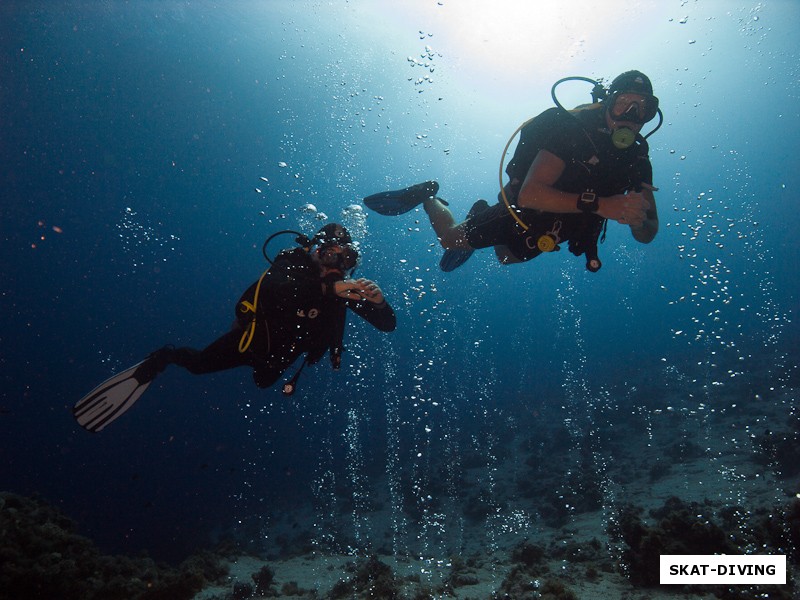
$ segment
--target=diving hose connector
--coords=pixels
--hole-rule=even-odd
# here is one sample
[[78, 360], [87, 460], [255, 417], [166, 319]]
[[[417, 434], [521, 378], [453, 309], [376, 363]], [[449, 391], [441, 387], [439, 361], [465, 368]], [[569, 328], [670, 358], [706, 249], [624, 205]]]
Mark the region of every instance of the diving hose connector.
[[558, 245], [560, 242], [560, 233], [562, 225], [561, 221], [557, 220], [553, 225], [552, 229], [539, 237], [537, 241], [537, 248], [542, 252], [551, 252], [559, 249]]

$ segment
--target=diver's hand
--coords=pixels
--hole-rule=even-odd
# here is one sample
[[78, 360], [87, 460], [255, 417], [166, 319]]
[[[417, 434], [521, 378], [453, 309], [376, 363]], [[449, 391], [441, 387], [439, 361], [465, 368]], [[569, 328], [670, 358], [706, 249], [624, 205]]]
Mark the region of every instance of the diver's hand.
[[362, 286], [360, 293], [364, 299], [376, 304], [381, 304], [386, 301], [381, 290], [375, 282], [367, 279], [362, 278], [357, 280], [357, 283]]
[[651, 207], [649, 201], [640, 192], [629, 192], [629, 193], [600, 198], [597, 214], [600, 216], [610, 220], [614, 220], [620, 223], [629, 225], [633, 228], [641, 227], [647, 217], [647, 210]]
[[334, 286], [335, 294], [339, 297], [345, 299], [362, 301], [366, 300], [376, 304], [380, 304], [384, 302], [384, 297], [378, 285], [373, 281], [362, 278], [357, 280], [344, 280], [335, 282]]

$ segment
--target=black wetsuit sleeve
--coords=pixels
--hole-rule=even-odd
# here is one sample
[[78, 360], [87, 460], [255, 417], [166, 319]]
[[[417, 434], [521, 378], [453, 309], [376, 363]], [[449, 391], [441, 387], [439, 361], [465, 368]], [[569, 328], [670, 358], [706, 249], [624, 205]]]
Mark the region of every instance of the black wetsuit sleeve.
[[396, 327], [396, 316], [391, 306], [385, 300], [381, 305], [366, 301], [361, 302], [351, 301], [347, 301], [345, 305], [362, 318], [381, 331], [388, 332], [394, 331]]
[[653, 186], [653, 179], [652, 166], [648, 156], [640, 156], [637, 162], [636, 167], [638, 178], [637, 186], [640, 183], [645, 183]]

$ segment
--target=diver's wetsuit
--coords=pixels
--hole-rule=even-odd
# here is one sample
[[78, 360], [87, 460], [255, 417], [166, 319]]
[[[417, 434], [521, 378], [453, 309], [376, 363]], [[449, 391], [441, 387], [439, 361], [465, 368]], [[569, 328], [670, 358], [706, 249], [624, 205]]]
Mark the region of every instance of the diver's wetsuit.
[[499, 203], [469, 218], [465, 225], [465, 233], [470, 246], [475, 249], [493, 246], [506, 246], [519, 260], [527, 261], [541, 254], [536, 241], [560, 222], [560, 242], [569, 241], [570, 251], [577, 255], [596, 248], [597, 239], [606, 220], [594, 213], [551, 213], [514, 206], [525, 178], [533, 161], [540, 150], [547, 150], [565, 162], [565, 170], [554, 185], [556, 189], [578, 195], [590, 189], [601, 197], [641, 190], [641, 183], [652, 184], [652, 167], [648, 157], [648, 143], [637, 133], [636, 142], [627, 149], [618, 149], [613, 146], [605, 119], [606, 106], [598, 105], [570, 114], [558, 108], [549, 109], [538, 116], [522, 129], [520, 139], [512, 159], [506, 169], [510, 181], [505, 188], [507, 197], [519, 217], [530, 228], [524, 232], [511, 215], [500, 197]]
[[195, 374], [209, 373], [241, 366], [252, 366], [255, 383], [261, 388], [270, 387], [301, 354], [307, 353], [306, 361], [315, 363], [330, 349], [333, 366], [338, 367], [347, 312], [347, 307], [383, 332], [395, 330], [396, 319], [393, 309], [386, 301], [379, 305], [368, 301], [351, 301], [336, 297], [323, 295], [319, 270], [308, 252], [300, 248], [279, 253], [260, 285], [256, 316], [256, 329], [249, 347], [243, 352], [239, 351], [241, 340], [252, 319], [252, 312], [248, 315], [241, 310], [243, 302], [253, 303], [257, 282], [250, 286], [237, 304], [237, 320], [232, 329], [201, 351], [190, 348], [163, 349], [153, 354], [162, 353], [163, 366], [172, 363], [183, 367]]

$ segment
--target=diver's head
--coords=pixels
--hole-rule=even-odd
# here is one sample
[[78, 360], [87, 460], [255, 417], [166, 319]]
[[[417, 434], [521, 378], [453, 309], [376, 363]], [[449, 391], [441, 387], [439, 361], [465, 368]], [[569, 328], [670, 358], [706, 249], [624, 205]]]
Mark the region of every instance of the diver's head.
[[353, 243], [351, 236], [342, 225], [335, 223], [330, 223], [321, 228], [315, 235], [312, 242], [318, 246], [315, 252], [320, 264], [328, 270], [340, 271], [343, 275], [354, 268], [358, 260], [358, 252]]
[[639, 71], [633, 70], [621, 74], [611, 82], [606, 99], [602, 102], [606, 105], [606, 121], [612, 132], [612, 140], [617, 148], [625, 148], [631, 145], [635, 139], [635, 134], [639, 132], [644, 124], [653, 119], [658, 113], [658, 98], [653, 95], [652, 85], [648, 77]]
[[639, 71], [634, 70], [623, 73], [615, 78], [610, 85], [607, 97], [604, 102], [607, 106], [607, 112], [612, 120], [616, 122], [624, 122], [636, 124], [641, 126], [653, 119], [657, 114], [659, 100], [653, 94], [652, 84], [647, 76]]

